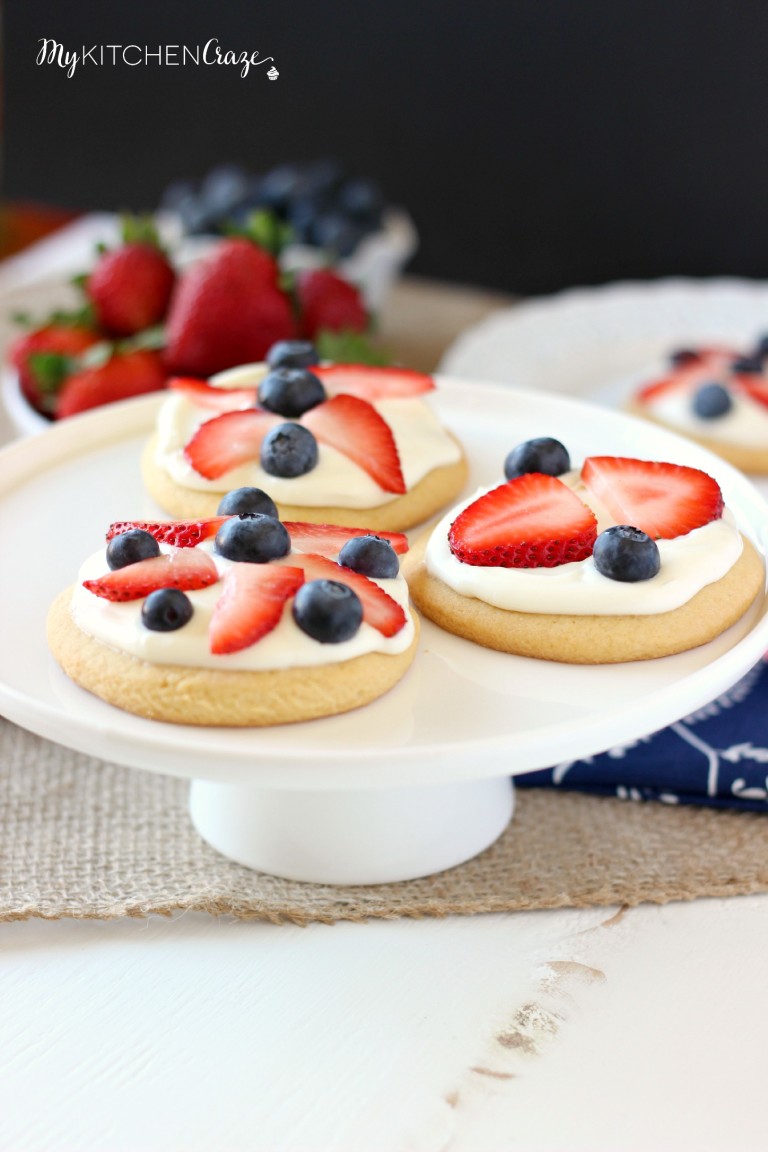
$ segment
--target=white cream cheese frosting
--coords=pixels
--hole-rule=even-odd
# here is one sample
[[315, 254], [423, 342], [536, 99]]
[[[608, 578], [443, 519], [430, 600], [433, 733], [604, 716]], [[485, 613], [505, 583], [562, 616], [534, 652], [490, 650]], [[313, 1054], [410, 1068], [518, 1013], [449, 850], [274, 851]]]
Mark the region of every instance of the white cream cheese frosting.
[[[372, 652], [396, 654], [408, 649], [414, 638], [414, 622], [409, 606], [408, 587], [402, 575], [374, 581], [404, 608], [407, 623], [390, 639], [364, 621], [354, 636], [340, 643], [320, 643], [307, 635], [294, 623], [289, 602], [285, 605], [280, 621], [274, 629], [251, 646], [232, 654], [214, 655], [209, 650], [208, 627], [214, 606], [223, 589], [221, 581], [206, 588], [186, 593], [193, 606], [193, 617], [183, 627], [171, 632], [157, 632], [146, 628], [141, 621], [142, 600], [113, 602], [97, 596], [82, 586], [82, 581], [100, 577], [109, 571], [105, 553], [103, 549], [87, 559], [80, 569], [73, 593], [71, 609], [75, 622], [81, 630], [105, 645], [152, 664], [167, 664], [219, 670], [262, 670], [333, 664]], [[197, 546], [211, 555], [222, 577], [232, 562], [216, 553], [210, 540]], [[292, 564], [291, 554], [272, 563]], [[161, 543], [161, 552], [173, 551]]]
[[[451, 552], [448, 540], [448, 530], [459, 512], [488, 490], [484, 488], [445, 515], [433, 531], [426, 548], [425, 563], [428, 571], [459, 594], [475, 598], [505, 610], [532, 613], [580, 615], [651, 615], [670, 611], [683, 605], [705, 586], [723, 577], [737, 561], [743, 549], [742, 537], [727, 509], [722, 518], [672, 540], [658, 540], [661, 571], [652, 579], [630, 583], [613, 580], [597, 571], [592, 557], [551, 568], [518, 568], [484, 567], [462, 563]], [[600, 532], [616, 522], [585, 488], [576, 471], [560, 477], [594, 511]]]
[[[197, 473], [184, 455], [184, 448], [198, 427], [218, 414], [198, 405], [180, 391], [170, 390], [162, 405], [158, 416], [155, 461], [181, 487], [202, 491], [225, 492], [245, 485], [266, 489], [277, 503], [314, 507], [371, 508], [399, 499], [397, 495], [383, 491], [367, 472], [331, 446], [320, 443], [318, 465], [305, 475], [289, 479], [275, 476], [264, 471], [257, 460], [238, 466], [216, 480], [209, 480]], [[428, 394], [377, 400], [372, 404], [391, 428], [398, 450], [405, 484], [409, 490], [435, 468], [458, 462], [461, 457], [460, 447], [443, 427], [431, 406]], [[268, 371], [265, 364], [256, 364], [239, 367], [213, 377], [210, 383], [223, 388], [255, 388]], [[247, 401], [242, 407], [252, 407]]]

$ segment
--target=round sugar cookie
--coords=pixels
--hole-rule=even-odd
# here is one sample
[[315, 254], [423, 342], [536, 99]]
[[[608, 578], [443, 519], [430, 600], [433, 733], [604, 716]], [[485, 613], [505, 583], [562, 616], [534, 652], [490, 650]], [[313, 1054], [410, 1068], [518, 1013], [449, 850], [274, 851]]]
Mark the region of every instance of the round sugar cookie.
[[719, 580], [701, 589], [692, 599], [677, 609], [655, 615], [558, 615], [508, 611], [458, 593], [427, 571], [424, 557], [430, 533], [425, 533], [404, 559], [403, 568], [416, 607], [439, 627], [483, 646], [516, 655], [575, 664], [616, 663], [657, 658], [685, 651], [709, 642], [741, 618], [765, 586], [764, 564], [750, 541], [743, 537], [743, 550], [736, 564]]
[[189, 725], [233, 727], [259, 727], [303, 721], [346, 712], [365, 705], [382, 696], [400, 680], [414, 659], [418, 642], [418, 618], [413, 614], [415, 633], [410, 647], [398, 654], [369, 653], [334, 664], [259, 671], [223, 670], [147, 663], [96, 640], [78, 627], [70, 609], [73, 587], [64, 590], [52, 604], [47, 621], [48, 642], [55, 659], [74, 682], [112, 705], [149, 719]]
[[[453, 463], [436, 467], [406, 493], [373, 507], [353, 508], [277, 504], [281, 519], [333, 524], [350, 527], [364, 527], [377, 531], [404, 531], [424, 522], [456, 498], [466, 483], [469, 468], [462, 450], [461, 458]], [[164, 511], [176, 518], [190, 519], [207, 518], [216, 515], [219, 502], [228, 489], [224, 487], [219, 491], [192, 489], [178, 484], [156, 461], [157, 437], [153, 436], [145, 447], [141, 461], [142, 476], [148, 493]]]

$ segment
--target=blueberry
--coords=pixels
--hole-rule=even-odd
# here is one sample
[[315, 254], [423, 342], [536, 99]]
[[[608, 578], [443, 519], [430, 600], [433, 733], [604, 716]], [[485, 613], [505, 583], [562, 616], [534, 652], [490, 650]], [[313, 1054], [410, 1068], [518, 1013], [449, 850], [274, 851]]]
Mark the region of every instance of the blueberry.
[[758, 355], [756, 356], [742, 356], [733, 360], [730, 366], [732, 372], [737, 373], [746, 373], [751, 374], [763, 372], [763, 364], [762, 357]]
[[346, 216], [338, 211], [334, 210], [322, 214], [317, 217], [312, 228], [312, 236], [316, 246], [328, 250], [338, 257], [345, 258], [351, 256], [366, 233], [366, 229], [362, 224], [351, 217]]
[[183, 591], [173, 588], [163, 588], [149, 594], [142, 605], [141, 614], [142, 622], [147, 629], [160, 632], [174, 631], [184, 626], [193, 616], [193, 607], [189, 598]]
[[276, 343], [269, 349], [266, 360], [269, 367], [273, 369], [286, 367], [295, 368], [309, 368], [320, 363], [320, 356], [313, 342], [301, 340], [283, 340]]
[[341, 210], [346, 214], [364, 224], [372, 230], [380, 226], [385, 203], [385, 199], [382, 190], [374, 180], [360, 178], [346, 180], [338, 193], [338, 203]]
[[731, 409], [733, 402], [729, 392], [720, 384], [716, 382], [708, 382], [698, 388], [692, 399], [692, 409], [695, 414], [704, 419], [712, 419], [722, 416]]
[[278, 511], [274, 502], [268, 494], [256, 487], [242, 487], [226, 493], [220, 502], [217, 511], [217, 515], [234, 515], [242, 513], [257, 513], [278, 519]]
[[534, 472], [557, 476], [569, 471], [571, 467], [569, 453], [560, 441], [549, 437], [540, 437], [521, 443], [511, 450], [505, 459], [504, 468], [506, 479], [510, 480], [524, 474]]
[[259, 193], [260, 205], [271, 210], [277, 215], [284, 219], [287, 214], [289, 205], [299, 186], [303, 174], [297, 165], [282, 165], [270, 170], [261, 181]]
[[282, 523], [274, 517], [256, 513], [242, 513], [226, 521], [219, 530], [215, 539], [216, 550], [224, 557], [237, 562], [264, 563], [284, 556], [290, 551], [291, 545], [289, 533]]
[[109, 568], [113, 570], [125, 567], [131, 564], [158, 556], [160, 552], [159, 544], [151, 534], [141, 529], [130, 529], [125, 532], [112, 538], [109, 542], [106, 549], [106, 557]]
[[292, 418], [299, 417], [305, 412], [321, 403], [327, 397], [321, 380], [307, 368], [289, 367], [279, 367], [274, 369], [261, 381], [258, 391], [258, 401], [261, 406], [277, 414]]
[[350, 539], [341, 549], [338, 558], [340, 564], [368, 577], [377, 578], [395, 578], [399, 571], [399, 562], [398, 557], [391, 544], [386, 540], [374, 535], [365, 535]]
[[642, 530], [626, 525], [617, 525], [608, 528], [598, 535], [593, 550], [593, 558], [597, 571], [611, 579], [623, 582], [636, 582], [652, 578], [658, 573], [660, 566], [659, 550], [655, 541]]
[[294, 598], [292, 610], [294, 618], [299, 628], [312, 638], [322, 643], [340, 643], [352, 637], [358, 630], [362, 621], [363, 611], [361, 601], [353, 589], [340, 582], [327, 579], [308, 581], [300, 587]]
[[317, 465], [318, 457], [317, 441], [309, 430], [301, 425], [288, 422], [276, 426], [269, 431], [263, 440], [260, 453], [260, 462], [264, 470], [271, 475], [290, 478], [305, 474], [310, 471]]
[[675, 366], [681, 366], [685, 364], [691, 364], [700, 358], [699, 353], [693, 349], [685, 348], [681, 348], [669, 353], [669, 359], [670, 363]]
[[768, 357], [768, 334], [764, 334], [757, 339], [753, 355], [762, 359]]
[[241, 201], [249, 189], [249, 177], [241, 166], [229, 164], [223, 164], [210, 169], [202, 181], [199, 192], [200, 201], [213, 213], [225, 215]]

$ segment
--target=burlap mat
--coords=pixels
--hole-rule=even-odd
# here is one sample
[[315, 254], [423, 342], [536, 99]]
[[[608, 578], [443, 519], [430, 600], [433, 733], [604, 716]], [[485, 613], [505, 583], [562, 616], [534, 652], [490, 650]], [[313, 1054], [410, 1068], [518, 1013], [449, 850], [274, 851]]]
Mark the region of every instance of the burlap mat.
[[194, 910], [263, 920], [298, 922], [434, 916], [595, 905], [634, 904], [768, 891], [768, 825], [761, 815], [628, 802], [546, 790], [519, 791], [516, 815], [501, 840], [475, 860], [434, 877], [392, 885], [340, 888], [289, 882], [250, 871], [221, 857], [198, 837], [187, 815], [187, 782], [115, 766], [65, 750], [0, 719], [0, 921], [42, 917], [112, 918]]

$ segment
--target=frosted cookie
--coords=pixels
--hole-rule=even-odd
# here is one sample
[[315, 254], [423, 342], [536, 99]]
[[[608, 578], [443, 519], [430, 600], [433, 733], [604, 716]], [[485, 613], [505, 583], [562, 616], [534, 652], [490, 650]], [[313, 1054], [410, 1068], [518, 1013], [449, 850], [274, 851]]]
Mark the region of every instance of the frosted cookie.
[[675, 464], [608, 456], [588, 457], [579, 470], [572, 470], [567, 450], [559, 442], [545, 438], [519, 446], [507, 459], [507, 483], [479, 493], [447, 514], [410, 552], [405, 565], [414, 603], [427, 617], [446, 630], [490, 648], [520, 655], [577, 664], [598, 664], [650, 659], [691, 649], [716, 637], [741, 617], [765, 587], [764, 562], [725, 509], [718, 482], [700, 470]]
[[123, 522], [110, 526], [107, 546], [86, 560], [74, 585], [61, 593], [48, 612], [48, 640], [55, 659], [77, 684], [119, 708], [148, 718], [184, 724], [224, 726], [266, 726], [342, 713], [375, 700], [399, 681], [415, 656], [419, 622], [409, 606], [408, 587], [399, 570], [399, 556], [409, 547], [403, 535], [372, 536], [363, 530], [280, 520], [264, 512], [246, 512], [199, 521]]
[[631, 412], [683, 434], [705, 446], [744, 471], [768, 475], [768, 341], [762, 339], [754, 349], [741, 353], [733, 349], [715, 346], [686, 349], [673, 353], [667, 368], [648, 378], [631, 393], [627, 406]]
[[403, 369], [317, 363], [317, 352], [306, 342], [286, 342], [271, 349], [268, 363], [242, 366], [206, 380], [173, 379], [159, 414], [156, 431], [142, 457], [142, 472], [148, 492], [168, 514], [186, 517], [215, 516], [222, 493], [240, 486], [267, 487], [285, 518], [401, 531], [426, 520], [457, 497], [466, 480], [466, 463], [460, 444], [442, 425], [429, 401], [435, 385], [431, 375]]

